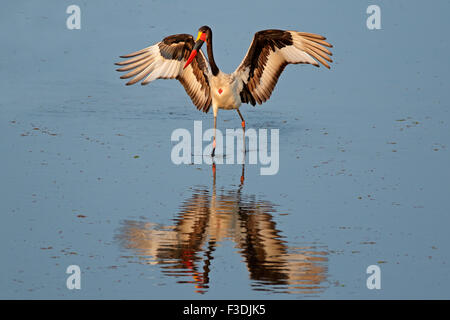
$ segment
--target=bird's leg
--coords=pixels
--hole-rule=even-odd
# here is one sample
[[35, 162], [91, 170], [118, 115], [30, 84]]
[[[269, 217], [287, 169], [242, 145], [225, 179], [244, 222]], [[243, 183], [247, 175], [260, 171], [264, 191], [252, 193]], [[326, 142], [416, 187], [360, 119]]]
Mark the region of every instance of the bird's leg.
[[215, 156], [216, 140], [216, 128], [217, 120], [217, 116], [218, 115], [214, 114], [214, 132], [213, 149], [211, 155], [213, 157]]
[[236, 110], [238, 113], [242, 121], [241, 125], [242, 125], [243, 130], [245, 131], [245, 121], [242, 115], [239, 110], [240, 109], [236, 109]]
[[245, 121], [242, 115], [239, 110], [240, 109], [236, 109], [238, 113], [238, 114], [240, 117], [242, 122], [241, 123], [243, 130], [243, 144], [244, 154], [246, 153], [246, 149], [245, 132]]

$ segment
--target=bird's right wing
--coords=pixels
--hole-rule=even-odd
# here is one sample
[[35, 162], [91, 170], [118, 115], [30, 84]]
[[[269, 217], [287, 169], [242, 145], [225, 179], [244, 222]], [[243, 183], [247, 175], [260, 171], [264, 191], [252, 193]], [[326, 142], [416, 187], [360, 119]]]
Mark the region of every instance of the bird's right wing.
[[179, 34], [165, 37], [161, 42], [133, 53], [121, 56], [121, 58], [131, 58], [115, 64], [121, 66], [117, 71], [130, 71], [119, 78], [124, 79], [135, 77], [126, 83], [128, 86], [134, 84], [142, 80], [141, 84], [145, 85], [156, 79], [176, 79], [180, 81], [197, 109], [208, 112], [211, 104], [211, 95], [208, 77], [211, 73], [209, 64], [203, 53], [200, 51], [190, 65], [185, 70], [183, 67], [187, 60], [195, 44], [193, 37], [187, 34]]

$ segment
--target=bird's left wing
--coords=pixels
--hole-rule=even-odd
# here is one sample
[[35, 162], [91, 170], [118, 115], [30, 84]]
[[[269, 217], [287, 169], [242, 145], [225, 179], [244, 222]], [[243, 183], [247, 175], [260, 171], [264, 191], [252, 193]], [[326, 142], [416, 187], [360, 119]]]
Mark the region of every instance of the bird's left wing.
[[128, 86], [134, 84], [142, 80], [141, 84], [145, 85], [156, 79], [176, 79], [180, 81], [197, 109], [208, 112], [211, 104], [211, 97], [208, 77], [211, 73], [209, 64], [201, 50], [189, 66], [183, 70], [183, 68], [195, 43], [193, 37], [187, 34], [179, 34], [165, 37], [161, 42], [133, 53], [121, 56], [121, 58], [129, 58], [128, 60], [122, 61], [115, 64], [121, 66], [117, 71], [130, 71], [121, 77], [122, 80], [135, 77], [126, 83]]
[[318, 35], [309, 33], [292, 31], [276, 30], [262, 30], [256, 33], [244, 59], [234, 73], [235, 78], [238, 80], [238, 87], [242, 103], [261, 104], [269, 99], [281, 73], [288, 64], [311, 64], [318, 67], [320, 61], [325, 67], [330, 68], [327, 62], [332, 62], [330, 56], [333, 54], [325, 47], [332, 47], [332, 45], [325, 41], [325, 37]]

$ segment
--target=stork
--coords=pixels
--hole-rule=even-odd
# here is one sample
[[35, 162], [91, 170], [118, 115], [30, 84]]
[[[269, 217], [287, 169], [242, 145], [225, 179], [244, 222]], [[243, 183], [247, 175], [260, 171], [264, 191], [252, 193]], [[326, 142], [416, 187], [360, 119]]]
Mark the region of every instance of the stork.
[[[219, 109], [236, 110], [241, 120], [241, 124], [245, 135], [245, 121], [239, 109], [242, 103], [247, 103], [252, 105], [261, 104], [269, 99], [282, 72], [287, 64], [310, 64], [319, 68], [319, 62], [329, 69], [332, 53], [326, 47], [332, 48], [324, 36], [304, 32], [277, 30], [273, 29], [260, 31], [256, 33], [244, 59], [234, 72], [230, 74], [223, 73], [217, 66], [213, 55], [212, 34], [210, 27], [204, 26], [199, 28], [196, 40], [190, 34], [177, 34], [166, 37], [162, 41], [135, 52], [120, 57], [128, 59], [115, 64], [121, 66], [117, 71], [130, 71], [119, 78], [124, 79], [133, 78], [125, 84], [129, 86], [140, 81], [143, 86], [157, 79], [175, 79], [179, 80], [197, 109], [207, 113], [212, 106], [214, 117], [214, 134], [212, 158], [215, 154], [216, 142], [217, 114]], [[208, 60], [200, 49], [206, 41]]]

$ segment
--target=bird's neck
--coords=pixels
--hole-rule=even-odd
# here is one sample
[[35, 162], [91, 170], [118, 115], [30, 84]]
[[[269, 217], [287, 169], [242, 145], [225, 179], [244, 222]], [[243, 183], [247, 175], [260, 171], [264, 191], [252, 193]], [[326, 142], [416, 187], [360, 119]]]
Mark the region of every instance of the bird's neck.
[[207, 39], [207, 51], [209, 62], [213, 76], [217, 76], [219, 72], [219, 69], [216, 64], [214, 58], [213, 50], [212, 45], [212, 33], [210, 30]]

